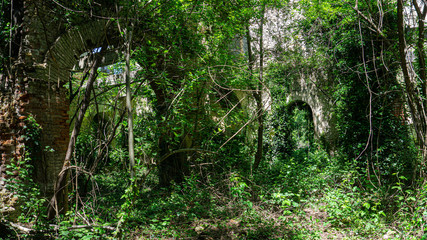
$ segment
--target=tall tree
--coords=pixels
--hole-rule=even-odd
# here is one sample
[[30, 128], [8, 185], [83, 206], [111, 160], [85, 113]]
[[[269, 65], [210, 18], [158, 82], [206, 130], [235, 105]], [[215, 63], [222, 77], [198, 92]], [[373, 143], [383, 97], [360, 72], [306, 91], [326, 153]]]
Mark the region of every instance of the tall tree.
[[105, 41], [101, 48], [99, 53], [95, 53], [92, 65], [90, 69], [90, 73], [87, 81], [85, 93], [76, 119], [75, 120], [74, 125], [69, 141], [67, 150], [62, 169], [55, 184], [54, 194], [49, 204], [48, 214], [48, 218], [51, 219], [60, 213], [64, 213], [68, 211], [68, 180], [69, 174], [71, 167], [71, 160], [73, 155], [75, 144], [81, 128], [85, 113], [89, 106], [91, 98], [92, 89], [98, 75], [98, 68], [105, 52], [107, 47], [106, 43]]
[[405, 87], [405, 92], [415, 131], [418, 144], [422, 157], [422, 163], [424, 166], [427, 159], [427, 117], [426, 113], [427, 102], [426, 98], [427, 88], [425, 68], [424, 36], [424, 22], [427, 10], [424, 1], [421, 2], [424, 6], [422, 11], [416, 0], [412, 1], [417, 13], [418, 21], [418, 36], [417, 43], [418, 49], [417, 49], [419, 65], [418, 66], [418, 76], [413, 72], [412, 68], [407, 67], [411, 64], [407, 60], [407, 53], [409, 50], [407, 43], [405, 30], [406, 28], [404, 10], [405, 4], [405, 0], [398, 0], [397, 3], [398, 25], [399, 49], [400, 63], [403, 75]]
[[126, 49], [125, 58], [126, 63], [125, 68], [126, 93], [126, 106], [128, 118], [128, 142], [129, 162], [130, 172], [132, 179], [135, 175], [135, 158], [134, 149], [133, 118], [131, 89], [130, 82], [131, 78], [130, 71], [130, 61], [131, 49], [132, 33], [132, 29], [126, 29], [125, 36], [126, 34], [126, 40], [125, 45]]
[[[264, 54], [264, 30], [265, 8], [266, 8], [265, 3], [260, 6], [261, 10], [260, 24], [259, 31], [259, 77], [258, 81], [256, 85], [256, 90], [254, 93], [254, 97], [257, 105], [256, 110], [258, 124], [257, 135], [257, 148], [255, 156], [253, 169], [257, 169], [263, 157], [263, 147], [264, 117], [263, 94], [264, 85], [263, 84]], [[248, 50], [249, 64], [251, 65], [253, 64], [252, 53], [249, 53], [249, 49], [251, 48], [250, 43], [250, 34], [249, 32], [248, 45]], [[252, 73], [253, 67], [250, 67]]]
[[[403, 172], [407, 177], [411, 173], [413, 158], [412, 143], [410, 139], [408, 126], [402, 123], [401, 115], [394, 113], [395, 105], [399, 106], [403, 104], [401, 88], [398, 79], [398, 67], [395, 63], [398, 38], [396, 21], [395, 2], [390, 1], [356, 2], [356, 5], [345, 2], [325, 1], [321, 2], [313, 1], [301, 1], [305, 19], [301, 20], [302, 31], [308, 34], [304, 37], [306, 49], [314, 48], [313, 55], [317, 60], [321, 55], [319, 51], [323, 52], [329, 77], [334, 81], [333, 99], [336, 103], [335, 109], [337, 127], [339, 135], [338, 142], [342, 159], [357, 164], [367, 176], [368, 181], [373, 176], [381, 184], [393, 178], [393, 172]], [[401, 144], [394, 144], [400, 139], [407, 139]]]

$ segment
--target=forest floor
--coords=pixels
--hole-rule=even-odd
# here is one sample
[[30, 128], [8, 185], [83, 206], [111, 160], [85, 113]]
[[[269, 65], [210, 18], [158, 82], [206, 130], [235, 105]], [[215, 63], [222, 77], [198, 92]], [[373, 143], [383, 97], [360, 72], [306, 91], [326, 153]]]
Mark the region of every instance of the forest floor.
[[167, 189], [148, 187], [156, 185], [147, 181], [138, 196], [131, 196], [136, 200], [129, 209], [122, 209], [126, 202], [126, 191], [123, 187], [126, 179], [110, 172], [110, 176], [98, 178], [99, 192], [108, 194], [98, 196], [97, 203], [100, 207], [98, 215], [105, 219], [100, 224], [114, 224], [121, 211], [126, 213], [126, 218], [123, 226], [125, 239], [291, 239], [299, 240], [312, 239], [341, 239], [345, 240], [368, 239], [387, 239], [404, 240], [427, 239], [424, 231], [426, 214], [425, 207], [418, 199], [422, 198], [419, 192], [399, 189], [397, 183], [394, 191], [388, 195], [377, 187], [361, 187], [357, 172], [336, 171], [336, 174], [330, 174], [329, 170], [325, 169], [323, 171], [315, 170], [318, 174], [307, 171], [299, 174], [312, 175], [299, 180], [286, 176], [267, 179], [262, 175], [247, 178], [237, 173], [228, 173], [215, 180], [207, 180], [198, 176], [190, 176], [184, 183], [174, 185]]
[[[226, 205], [216, 207], [225, 214], [221, 216], [216, 216], [195, 218], [189, 221], [180, 221], [177, 219], [164, 223], [164, 227], [157, 230], [153, 230], [154, 225], [137, 228], [129, 237], [132, 239], [205, 239], [209, 240], [222, 239], [224, 240], [235, 239], [338, 239], [354, 240], [359, 239], [421, 239], [421, 235], [406, 232], [402, 229], [399, 231], [394, 224], [386, 224], [382, 221], [360, 217], [362, 219], [354, 220], [359, 223], [349, 222], [352, 218], [350, 215], [338, 220], [327, 212], [333, 212], [337, 209], [329, 209], [331, 204], [324, 201], [326, 198], [317, 199], [313, 197], [296, 207], [285, 207], [275, 204], [265, 204], [265, 202], [253, 202], [249, 207], [244, 205], [249, 203], [237, 204], [232, 202], [224, 203]], [[186, 208], [190, 211], [191, 206]]]
[[182, 232], [177, 231], [173, 236], [169, 236], [170, 230], [147, 232], [142, 233], [137, 231], [133, 234], [132, 238], [137, 239], [201, 239], [212, 240], [219, 239], [223, 240], [236, 239], [319, 239], [323, 240], [330, 239], [345, 239], [349, 240], [362, 239], [420, 239], [418, 238], [400, 238], [398, 232], [390, 229], [384, 228], [368, 233], [360, 233], [350, 227], [336, 227], [332, 225], [328, 219], [328, 215], [325, 211], [314, 206], [310, 206], [297, 213], [284, 217], [280, 211], [267, 211], [259, 208], [255, 210], [259, 215], [263, 216], [265, 222], [269, 222], [272, 224], [262, 224], [258, 225], [249, 223], [241, 220], [231, 219], [226, 220], [220, 219], [200, 219], [189, 224], [184, 224], [180, 227]]

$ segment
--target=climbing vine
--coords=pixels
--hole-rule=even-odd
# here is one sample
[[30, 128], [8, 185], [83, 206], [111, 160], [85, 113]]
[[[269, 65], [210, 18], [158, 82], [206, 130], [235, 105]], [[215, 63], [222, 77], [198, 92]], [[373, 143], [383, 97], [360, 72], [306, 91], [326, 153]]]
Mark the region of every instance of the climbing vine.
[[[384, 8], [390, 8], [390, 11], [378, 12], [371, 12], [371, 14], [383, 14], [383, 28], [387, 30], [387, 37], [381, 36], [371, 30], [367, 22], [361, 21], [357, 16], [357, 12], [346, 3], [326, 2], [319, 4], [309, 1], [302, 1], [302, 7], [306, 16], [311, 16], [302, 21], [301, 30], [313, 34], [306, 34], [306, 40], [316, 49], [318, 44], [330, 46], [325, 52], [325, 57], [331, 59], [330, 64], [326, 65], [330, 77], [334, 82], [333, 100], [335, 104], [336, 123], [339, 137], [338, 142], [340, 157], [343, 162], [355, 164], [361, 171], [366, 173], [368, 179], [375, 176], [379, 184], [386, 183], [388, 179], [392, 178], [392, 174], [397, 172], [404, 173], [409, 177], [412, 173], [408, 170], [412, 168], [412, 160], [415, 156], [414, 147], [409, 130], [402, 117], [395, 113], [395, 108], [403, 105], [401, 87], [397, 80], [398, 67], [395, 63], [393, 56], [396, 56], [395, 40], [397, 39], [396, 32], [395, 16], [392, 11], [393, 5], [385, 3]], [[378, 10], [377, 6], [372, 6], [368, 3], [358, 4], [360, 11]], [[347, 15], [342, 15], [343, 10]]]
[[6, 179], [7, 183], [7, 188], [13, 195], [13, 200], [16, 201], [16, 207], [19, 208], [18, 214], [19, 212], [18, 220], [22, 222], [34, 224], [35, 228], [39, 228], [43, 226], [46, 211], [45, 200], [41, 197], [40, 188], [34, 181], [34, 163], [31, 156], [40, 151], [40, 139], [42, 128], [36, 121], [33, 116], [30, 115], [25, 121], [25, 126], [23, 127], [24, 135], [21, 136], [27, 143], [22, 156], [18, 156], [12, 160], [7, 169], [6, 174], [14, 177]]

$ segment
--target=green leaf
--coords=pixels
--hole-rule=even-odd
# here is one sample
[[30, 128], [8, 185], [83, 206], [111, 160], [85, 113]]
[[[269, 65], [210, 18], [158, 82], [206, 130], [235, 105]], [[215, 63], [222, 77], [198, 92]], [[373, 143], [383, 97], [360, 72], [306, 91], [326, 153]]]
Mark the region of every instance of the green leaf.
[[363, 205], [366, 209], [370, 209], [370, 207], [371, 207], [369, 203], [364, 203]]

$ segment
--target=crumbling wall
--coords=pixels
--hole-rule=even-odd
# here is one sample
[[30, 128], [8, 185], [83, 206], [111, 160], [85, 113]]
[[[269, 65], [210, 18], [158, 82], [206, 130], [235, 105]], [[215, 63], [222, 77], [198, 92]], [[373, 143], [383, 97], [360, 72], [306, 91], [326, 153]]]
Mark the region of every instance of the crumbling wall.
[[[34, 181], [39, 184], [43, 197], [50, 198], [53, 194], [54, 184], [58, 175], [62, 168], [69, 139], [69, 100], [67, 96], [67, 90], [64, 86], [68, 84], [70, 73], [82, 53], [89, 51], [100, 44], [104, 37], [104, 32], [105, 21], [93, 21], [77, 29], [66, 30], [64, 25], [52, 9], [52, 2], [39, 0], [24, 1], [24, 13], [22, 27], [22, 37], [19, 43], [19, 56], [12, 59], [12, 63], [9, 67], [9, 75], [0, 75], [0, 154], [1, 158], [0, 171], [0, 201], [4, 203], [12, 199], [13, 193], [7, 193], [6, 179], [19, 177], [19, 171], [10, 171], [10, 162], [22, 160], [30, 145], [35, 146], [34, 141], [38, 141], [37, 149], [33, 149], [31, 157], [34, 168]], [[30, 116], [40, 125], [41, 129], [39, 139], [27, 139], [26, 134], [28, 122]]]

